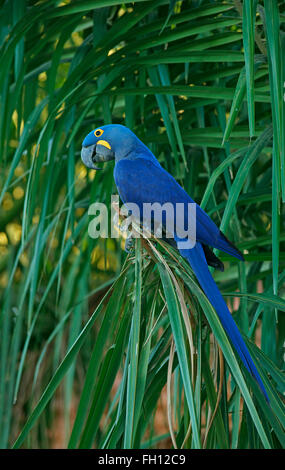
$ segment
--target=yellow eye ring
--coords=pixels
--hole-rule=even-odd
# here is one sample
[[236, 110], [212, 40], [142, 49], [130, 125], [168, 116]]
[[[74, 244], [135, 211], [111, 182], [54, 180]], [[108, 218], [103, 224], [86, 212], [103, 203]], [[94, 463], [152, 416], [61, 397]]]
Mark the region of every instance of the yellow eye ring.
[[104, 131], [102, 129], [98, 129], [94, 131], [94, 134], [96, 137], [100, 137], [103, 133]]

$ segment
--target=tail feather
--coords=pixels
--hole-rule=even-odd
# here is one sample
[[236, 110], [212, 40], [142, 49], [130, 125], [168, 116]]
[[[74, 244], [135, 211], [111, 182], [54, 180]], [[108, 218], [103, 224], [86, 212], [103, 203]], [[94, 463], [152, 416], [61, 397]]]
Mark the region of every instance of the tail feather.
[[191, 249], [180, 250], [181, 255], [187, 259], [195, 274], [201, 286], [207, 297], [215, 309], [226, 332], [247, 370], [251, 373], [258, 383], [267, 401], [270, 402], [264, 386], [262, 380], [252, 359], [244, 341], [238, 328], [230, 313], [226, 304], [208, 268], [204, 253], [200, 243], [196, 243], [195, 247]]

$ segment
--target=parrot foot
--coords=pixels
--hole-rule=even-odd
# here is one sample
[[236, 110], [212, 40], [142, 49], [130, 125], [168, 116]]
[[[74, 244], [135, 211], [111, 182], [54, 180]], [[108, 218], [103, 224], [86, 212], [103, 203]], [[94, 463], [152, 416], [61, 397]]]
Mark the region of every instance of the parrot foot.
[[125, 250], [128, 254], [131, 251], [134, 246], [134, 239], [132, 235], [131, 235], [126, 239], [125, 246]]

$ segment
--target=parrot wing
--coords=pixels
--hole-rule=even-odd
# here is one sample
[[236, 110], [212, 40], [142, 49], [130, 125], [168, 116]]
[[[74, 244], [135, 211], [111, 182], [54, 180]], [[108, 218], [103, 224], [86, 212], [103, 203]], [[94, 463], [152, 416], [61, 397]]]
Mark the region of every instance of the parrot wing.
[[[142, 212], [143, 203], [158, 203], [162, 205], [168, 202], [173, 204], [182, 203], [185, 205], [184, 219], [187, 226], [188, 220], [188, 203], [195, 203], [191, 198], [169, 173], [163, 169], [160, 165], [156, 165], [143, 157], [131, 160], [129, 158], [118, 161], [115, 166], [114, 175], [115, 180], [120, 196], [124, 203], [136, 203]], [[196, 238], [198, 242], [221, 250], [243, 261], [243, 257], [239, 250], [229, 241], [205, 212], [196, 203]]]

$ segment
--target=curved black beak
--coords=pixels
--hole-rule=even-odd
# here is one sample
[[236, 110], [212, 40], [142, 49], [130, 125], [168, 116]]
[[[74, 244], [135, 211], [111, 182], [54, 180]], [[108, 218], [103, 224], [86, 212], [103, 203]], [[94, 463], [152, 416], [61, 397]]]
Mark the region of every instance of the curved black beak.
[[114, 152], [109, 148], [104, 145], [99, 144], [95, 144], [87, 147], [82, 147], [81, 154], [81, 158], [84, 164], [89, 168], [96, 170], [100, 170], [103, 169], [98, 167], [94, 164], [97, 162], [104, 162], [112, 160], [115, 158]]

